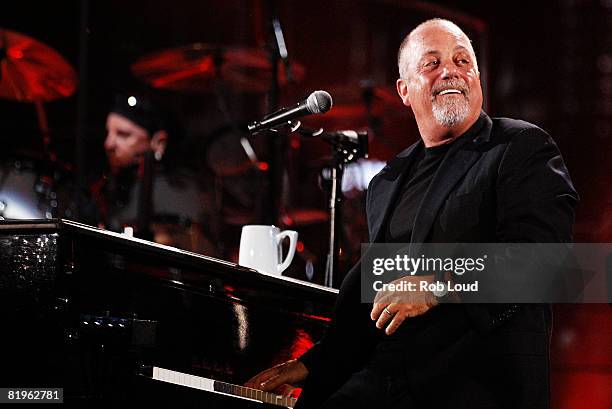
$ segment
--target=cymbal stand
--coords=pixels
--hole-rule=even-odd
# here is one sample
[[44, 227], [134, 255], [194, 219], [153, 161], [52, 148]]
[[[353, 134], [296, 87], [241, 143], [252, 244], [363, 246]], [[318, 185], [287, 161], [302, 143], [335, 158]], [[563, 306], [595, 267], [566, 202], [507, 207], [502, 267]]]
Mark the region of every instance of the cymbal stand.
[[[269, 56], [272, 72], [272, 80], [267, 97], [267, 112], [275, 112], [278, 108], [280, 86], [279, 73], [279, 64], [283, 62], [288, 80], [291, 80], [291, 74], [287, 50], [278, 15], [276, 0], [268, 1], [268, 7], [270, 11], [269, 27], [270, 27], [273, 40], [269, 42]], [[269, 210], [264, 217], [267, 224], [276, 224], [282, 211], [279, 208], [281, 204], [280, 198], [282, 193], [283, 179], [283, 165], [286, 148], [286, 137], [279, 137], [273, 133], [268, 132], [269, 168], [268, 202]]]
[[43, 103], [41, 100], [37, 99], [34, 103], [36, 110], [38, 124], [42, 135], [43, 141], [43, 146], [45, 154], [50, 161], [53, 162], [55, 161], [56, 157], [55, 153], [51, 151], [51, 140], [47, 117], [45, 108]]
[[[214, 81], [213, 90], [217, 106], [222, 115], [224, 120], [230, 125], [235, 135], [242, 135], [240, 138], [240, 143], [251, 164], [256, 168], [259, 161], [249, 140], [244, 135], [244, 131], [240, 129], [227, 103], [227, 94], [228, 90], [223, 81], [223, 70], [219, 69], [219, 80]], [[223, 67], [224, 54], [217, 50], [213, 55], [214, 63], [214, 67]]]

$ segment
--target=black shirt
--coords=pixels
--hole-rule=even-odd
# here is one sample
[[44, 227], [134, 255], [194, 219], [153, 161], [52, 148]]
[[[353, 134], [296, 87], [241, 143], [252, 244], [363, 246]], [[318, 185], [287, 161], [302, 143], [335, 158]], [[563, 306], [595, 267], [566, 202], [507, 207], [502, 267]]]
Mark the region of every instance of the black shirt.
[[393, 210], [388, 220], [385, 231], [385, 243], [406, 243], [410, 242], [415, 219], [422, 200], [435, 174], [446, 154], [454, 142], [446, 144], [422, 149], [412, 164], [405, 172], [403, 185], [396, 198]]

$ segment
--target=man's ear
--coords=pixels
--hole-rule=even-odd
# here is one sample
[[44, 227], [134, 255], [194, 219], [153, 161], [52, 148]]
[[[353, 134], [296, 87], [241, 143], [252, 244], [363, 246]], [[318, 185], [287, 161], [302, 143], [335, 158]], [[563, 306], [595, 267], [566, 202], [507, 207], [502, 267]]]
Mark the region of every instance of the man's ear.
[[397, 91], [404, 105], [408, 107], [411, 105], [409, 99], [408, 83], [407, 80], [403, 79], [399, 79], [396, 81], [396, 85]]
[[160, 130], [154, 133], [150, 143], [151, 149], [154, 153], [156, 158], [161, 158], [165, 152], [167, 146], [168, 140], [168, 132], [164, 130]]

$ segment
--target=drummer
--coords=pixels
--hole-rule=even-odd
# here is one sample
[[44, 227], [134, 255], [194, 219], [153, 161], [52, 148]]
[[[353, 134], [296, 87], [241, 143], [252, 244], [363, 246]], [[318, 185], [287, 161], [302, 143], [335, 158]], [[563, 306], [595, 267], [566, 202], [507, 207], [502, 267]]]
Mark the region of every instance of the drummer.
[[[167, 111], [163, 111], [149, 99], [138, 95], [118, 95], [107, 117], [104, 147], [108, 162], [109, 172], [93, 185], [91, 190], [96, 204], [99, 224], [108, 230], [123, 231], [126, 226], [142, 230], [135, 232], [137, 236], [151, 239], [159, 243], [207, 254], [215, 253], [213, 247], [203, 234], [206, 211], [209, 206], [192, 169], [188, 168], [178, 149], [182, 133]], [[151, 216], [143, 229], [142, 222], [143, 199], [149, 201], [143, 206], [148, 206]], [[142, 186], [149, 179], [152, 193], [143, 196]], [[151, 166], [146, 166], [148, 160], [152, 162]]]
[[152, 152], [156, 161], [162, 161], [169, 143], [168, 120], [164, 118], [165, 114], [144, 97], [132, 95], [118, 95], [112, 108], [107, 117], [106, 124], [107, 135], [104, 144], [109, 166], [112, 174], [117, 175], [121, 170], [140, 163], [146, 152]]

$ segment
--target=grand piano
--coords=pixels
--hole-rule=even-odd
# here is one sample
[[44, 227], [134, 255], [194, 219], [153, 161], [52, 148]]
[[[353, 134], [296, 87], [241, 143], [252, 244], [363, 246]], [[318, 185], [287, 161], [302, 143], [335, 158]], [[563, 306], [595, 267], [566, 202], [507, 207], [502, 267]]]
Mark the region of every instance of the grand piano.
[[[64, 402], [90, 406], [121, 407], [156, 403], [163, 406], [221, 408], [260, 408], [292, 406], [293, 402], [261, 399], [261, 394], [237, 390], [243, 382], [262, 369], [300, 355], [322, 336], [330, 321], [337, 290], [285, 277], [265, 274], [224, 261], [65, 220], [0, 221], [0, 312], [2, 327], [0, 387], [64, 387]], [[202, 384], [206, 379], [218, 393], [203, 390], [196, 385], [186, 386], [191, 382]]]

